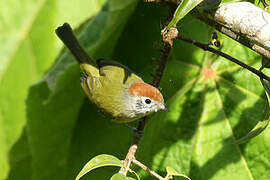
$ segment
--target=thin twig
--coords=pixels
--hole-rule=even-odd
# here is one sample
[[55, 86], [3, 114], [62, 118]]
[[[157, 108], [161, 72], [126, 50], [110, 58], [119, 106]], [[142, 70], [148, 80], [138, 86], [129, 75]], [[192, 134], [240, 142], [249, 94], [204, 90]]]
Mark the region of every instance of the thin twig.
[[123, 163], [123, 168], [122, 166], [119, 172], [120, 173], [126, 176], [127, 173], [131, 164], [131, 163], [135, 158], [135, 156], [134, 156], [137, 149], [137, 145], [136, 144], [132, 144], [134, 145], [131, 145], [125, 159]]
[[[162, 177], [135, 159], [135, 155], [137, 148], [137, 146], [139, 142], [141, 137], [137, 134], [135, 134], [134, 138], [133, 143], [130, 147], [128, 152], [124, 161], [123, 167], [120, 169], [119, 173], [126, 175], [130, 166], [131, 162], [135, 163], [136, 164], [148, 172], [152, 175], [156, 177], [161, 180], [165, 180]], [[159, 65], [156, 71], [156, 73], [152, 82], [153, 85], [157, 87], [158, 87], [159, 84], [165, 68], [166, 66], [167, 59], [169, 55], [172, 46], [173, 45], [168, 42], [164, 42], [164, 49], [160, 52], [162, 52], [161, 61], [160, 59]], [[139, 122], [137, 129], [139, 131], [143, 131], [147, 120], [149, 120], [148, 119], [147, 115], [146, 117], [143, 117]]]
[[210, 44], [204, 44], [196, 41], [192, 39], [190, 39], [181, 35], [180, 34], [177, 38], [177, 39], [182, 40], [186, 42], [190, 43], [206, 51], [208, 51], [221, 56], [233, 62], [250, 71], [255, 74], [259, 77], [267, 80], [270, 81], [270, 77], [269, 77], [262, 72], [248, 65], [233, 57], [219, 50], [213, 48], [208, 45]]
[[[160, 59], [158, 67], [154, 76], [154, 78], [151, 84], [157, 87], [159, 86], [162, 76], [166, 66], [167, 60], [173, 44], [173, 39], [177, 37], [178, 33], [177, 29], [175, 28], [171, 28], [171, 29], [166, 31], [165, 33], [163, 30], [162, 34], [163, 38], [163, 48], [161, 52], [162, 52], [161, 59]], [[139, 131], [143, 131], [144, 128], [148, 117], [143, 117], [139, 122], [137, 129]], [[136, 144], [139, 142], [140, 138], [137, 134], [134, 138], [134, 144]]]
[[160, 83], [161, 78], [163, 74], [167, 61], [169, 54], [171, 50], [171, 46], [167, 43], [164, 43], [164, 47], [163, 51], [164, 50], [162, 55], [161, 60], [158, 67], [156, 71], [154, 81], [153, 79], [152, 84], [156, 87], [158, 87]]
[[[148, 119], [147, 115], [145, 118], [144, 116], [141, 120], [140, 118], [137, 129], [139, 131], [143, 131], [146, 123]], [[138, 144], [141, 138], [138, 134], [135, 134], [133, 142], [133, 144]]]
[[[166, 64], [171, 48], [171, 47], [168, 43], [164, 43], [164, 48], [162, 52], [162, 56], [158, 67], [154, 76], [154, 78], [151, 84], [155, 86], [156, 87], [158, 87], [160, 83], [161, 78], [163, 74], [164, 70], [166, 66]], [[148, 117], [143, 117], [139, 122], [137, 129], [139, 131], [143, 131], [144, 128], [147, 120], [148, 120]], [[140, 138], [137, 134], [134, 138], [134, 144], [137, 144], [139, 142]]]
[[[178, 33], [177, 29], [174, 27], [170, 29], [162, 31], [163, 45], [162, 53], [160, 61], [158, 63], [158, 67], [154, 76], [154, 78], [151, 84], [152, 84], [156, 87], [158, 87], [160, 83], [164, 70], [165, 69], [167, 60], [173, 44], [173, 40], [177, 37]], [[126, 175], [130, 166], [131, 162], [132, 162], [136, 164], [148, 172], [152, 175], [160, 180], [164, 180], [165, 179], [153, 171], [149, 169], [149, 168], [138, 161], [136, 160], [135, 155], [137, 148], [137, 146], [141, 138], [137, 133], [134, 137], [133, 144], [131, 145], [124, 161], [123, 167], [120, 169], [119, 173]], [[146, 123], [148, 119], [148, 117], [143, 117], [139, 122], [137, 129], [139, 131], [143, 131]], [[168, 18], [168, 22], [170, 21], [173, 16], [174, 8], [176, 6], [169, 6], [171, 7], [171, 11]]]
[[[152, 84], [156, 87], [158, 87], [160, 83], [161, 78], [163, 74], [164, 70], [166, 66], [166, 64], [171, 48], [171, 47], [168, 43], [164, 43], [164, 47], [161, 59], [158, 67], [154, 76], [154, 78], [151, 84]], [[143, 131], [147, 120], [149, 120], [148, 119], [147, 115], [146, 117], [143, 117], [139, 122], [137, 129], [139, 131]], [[137, 145], [140, 139], [140, 136], [136, 135], [135, 135], [133, 143]]]
[[137, 160], [135, 159], [134, 158], [132, 162], [143, 169], [144, 170], [146, 171], [151, 175], [155, 177], [160, 180], [164, 180], [166, 178], [164, 178], [158, 174], [154, 171], [150, 169], [146, 166]]
[[[251, 3], [245, 2], [238, 2], [236, 3], [229, 3], [218, 8], [207, 11], [202, 11], [200, 7], [193, 9], [190, 13], [198, 19], [202, 21], [212, 27], [231, 38], [258, 53], [270, 59], [269, 30], [268, 25], [270, 22], [268, 13], [263, 11], [258, 7]], [[169, 6], [178, 6], [179, 1], [175, 1], [163, 0], [165, 5], [167, 1]], [[246, 8], [246, 12], [238, 13], [239, 6]], [[160, 4], [158, 0], [148, 0], [148, 2], [155, 2]], [[236, 12], [236, 16], [232, 12]], [[228, 13], [228, 9], [232, 11], [229, 12]], [[221, 12], [227, 12], [225, 13], [219, 13]], [[147, 2], [147, 0], [144, 1]], [[245, 15], [242, 14], [245, 13]], [[237, 18], [237, 20], [234, 19]]]
[[[154, 78], [151, 84], [157, 87], [159, 86], [163, 73], [166, 66], [167, 60], [170, 52], [173, 45], [173, 40], [178, 36], [178, 32], [177, 28], [173, 27], [172, 28], [168, 30], [166, 29], [162, 30], [162, 34], [163, 45], [163, 49], [161, 50], [162, 54], [159, 62], [158, 63], [158, 67], [154, 76]], [[147, 120], [148, 120], [148, 117], [143, 117], [139, 122], [137, 129], [139, 131], [143, 131]], [[176, 8], [177, 7], [173, 5], [173, 6], [169, 4], [170, 10], [170, 12], [167, 19], [167, 23], [169, 23], [173, 16], [173, 14]], [[140, 137], [137, 135], [136, 135], [133, 142], [134, 144], [138, 144]]]
[[245, 46], [262, 55], [268, 58], [270, 58], [270, 52], [265, 48], [261, 46], [256, 44], [247, 37], [243, 35], [240, 33], [235, 32], [231, 29], [221, 24], [220, 24], [214, 20], [211, 19], [206, 16], [204, 16], [196, 11], [192, 12], [192, 14], [197, 18], [210, 26], [214, 27], [215, 29], [224, 34], [228, 36], [238, 42]]

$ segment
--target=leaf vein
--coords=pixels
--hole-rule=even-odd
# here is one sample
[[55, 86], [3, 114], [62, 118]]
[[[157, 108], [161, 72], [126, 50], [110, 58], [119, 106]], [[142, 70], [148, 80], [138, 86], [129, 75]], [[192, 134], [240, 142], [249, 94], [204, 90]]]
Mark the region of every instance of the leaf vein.
[[217, 99], [218, 102], [221, 108], [221, 110], [222, 112], [227, 125], [227, 126], [229, 129], [231, 133], [234, 144], [239, 154], [245, 168], [246, 168], [248, 175], [251, 180], [254, 180], [253, 176], [248, 166], [247, 162], [242, 153], [239, 147], [240, 146], [235, 143], [236, 141], [236, 139], [234, 135], [233, 130], [229, 121], [227, 117], [225, 111], [224, 113], [223, 105], [220, 95], [217, 89], [215, 81], [212, 81], [212, 82], [214, 86], [215, 92]]
[[21, 33], [21, 37], [18, 41], [13, 50], [9, 56], [7, 61], [4, 65], [2, 72], [0, 72], [0, 81], [1, 81], [4, 74], [16, 53], [18, 49], [21, 45], [23, 41], [26, 37], [32, 26], [40, 10], [43, 6], [45, 4], [46, 0], [41, 0], [37, 6], [36, 10], [34, 12], [29, 21], [22, 30]]
[[255, 97], [259, 99], [261, 101], [265, 101], [265, 99], [264, 99], [258, 95], [251, 91], [237, 84], [235, 84], [228, 80], [220, 76], [217, 76], [220, 80], [226, 82], [224, 83], [230, 84], [234, 86], [239, 90], [245, 93]]

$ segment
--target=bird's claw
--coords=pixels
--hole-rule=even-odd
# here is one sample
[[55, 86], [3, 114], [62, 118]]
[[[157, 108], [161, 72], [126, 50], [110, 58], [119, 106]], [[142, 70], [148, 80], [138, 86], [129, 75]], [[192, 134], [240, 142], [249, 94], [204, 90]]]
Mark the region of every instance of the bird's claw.
[[136, 136], [137, 136], [141, 139], [143, 136], [144, 131], [143, 130], [139, 130], [136, 128], [131, 126], [126, 123], [124, 125], [128, 128], [133, 132], [134, 132]]

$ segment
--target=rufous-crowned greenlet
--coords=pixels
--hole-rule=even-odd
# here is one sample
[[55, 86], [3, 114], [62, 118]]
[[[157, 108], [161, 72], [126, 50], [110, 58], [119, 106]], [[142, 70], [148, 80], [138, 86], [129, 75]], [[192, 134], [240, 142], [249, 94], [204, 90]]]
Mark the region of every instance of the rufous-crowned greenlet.
[[121, 123], [130, 122], [155, 112], [166, 109], [163, 97], [160, 91], [155, 87], [143, 81], [140, 77], [123, 65], [115, 61], [100, 59], [95, 62], [89, 56], [80, 45], [78, 41], [73, 33], [72, 29], [68, 23], [65, 23], [56, 29], [56, 33], [57, 35], [69, 49], [79, 63], [81, 68], [85, 75], [81, 79], [81, 85], [85, 93], [93, 103], [95, 103], [103, 112], [111, 117], [115, 121]]

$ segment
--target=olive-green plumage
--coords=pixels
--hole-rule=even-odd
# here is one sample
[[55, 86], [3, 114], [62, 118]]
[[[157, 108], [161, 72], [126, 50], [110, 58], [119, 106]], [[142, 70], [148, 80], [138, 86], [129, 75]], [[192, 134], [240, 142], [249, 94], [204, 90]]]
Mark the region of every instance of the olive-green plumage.
[[86, 76], [81, 78], [81, 85], [84, 91], [91, 101], [95, 103], [98, 107], [102, 109], [104, 113], [108, 115], [118, 122], [129, 122], [161, 109], [165, 109], [163, 98], [160, 92], [154, 87], [146, 83], [137, 75], [126, 67], [119, 63], [103, 59], [99, 59], [95, 63], [82, 48], [74, 35], [72, 30], [69, 24], [65, 23], [56, 29], [56, 33], [59, 37], [69, 49], [79, 63], [81, 68], [85, 75]]
[[110, 115], [113, 119], [117, 119], [119, 121], [131, 121], [131, 119], [128, 120], [126, 116], [120, 112], [124, 112], [125, 107], [123, 106], [126, 105], [122, 103], [127, 95], [126, 92], [128, 91], [123, 91], [123, 87], [127, 89], [130, 85], [136, 81], [142, 81], [142, 79], [133, 73], [126, 69], [118, 66], [110, 65], [103, 66], [98, 69], [89, 64], [81, 64], [81, 67], [87, 75], [89, 77], [82, 81], [81, 84], [83, 89], [91, 101], [98, 105], [106, 114]]

